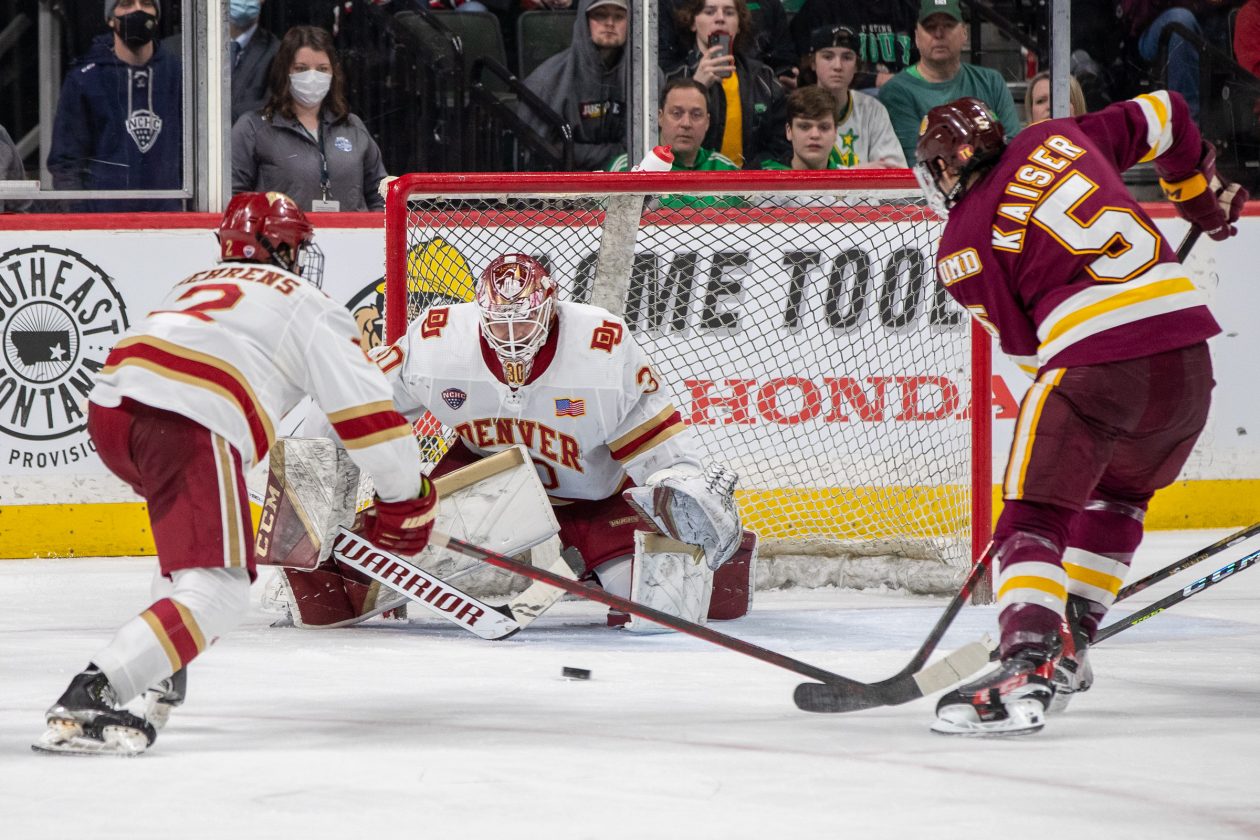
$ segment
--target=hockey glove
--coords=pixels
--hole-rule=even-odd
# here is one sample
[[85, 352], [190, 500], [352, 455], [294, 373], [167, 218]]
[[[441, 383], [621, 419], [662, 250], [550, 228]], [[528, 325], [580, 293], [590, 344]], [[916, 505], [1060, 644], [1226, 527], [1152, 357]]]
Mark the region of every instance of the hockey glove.
[[1211, 143], [1204, 141], [1202, 154], [1197, 171], [1184, 175], [1167, 178], [1162, 172], [1160, 182], [1166, 197], [1174, 203], [1179, 215], [1208, 234], [1214, 240], [1223, 240], [1237, 233], [1236, 222], [1249, 195], [1248, 191], [1237, 184], [1221, 180], [1215, 170], [1216, 149]]
[[406, 555], [418, 554], [427, 544], [436, 518], [438, 493], [427, 477], [422, 477], [420, 494], [418, 498], [393, 502], [384, 501], [377, 497], [373, 508], [365, 511], [361, 534], [382, 548]]

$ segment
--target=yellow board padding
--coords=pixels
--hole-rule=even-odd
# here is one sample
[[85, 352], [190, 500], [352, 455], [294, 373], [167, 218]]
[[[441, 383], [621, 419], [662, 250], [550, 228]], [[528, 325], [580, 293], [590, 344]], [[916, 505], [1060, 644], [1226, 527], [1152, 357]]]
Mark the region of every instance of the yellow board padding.
[[[745, 525], [768, 539], [793, 534], [820, 535], [825, 533], [841, 539], [927, 536], [947, 530], [956, 492], [953, 488], [835, 488], [806, 491], [741, 491], [737, 494]], [[154, 547], [144, 503], [113, 503], [0, 506], [0, 559], [153, 555]], [[1209, 528], [1242, 528], [1260, 519], [1260, 479], [1181, 481], [1156, 494], [1145, 522], [1149, 531]], [[1001, 510], [1001, 486], [993, 487], [994, 519]], [[871, 509], [882, 509], [896, 513], [872, 518]], [[259, 508], [251, 504], [256, 525]]]

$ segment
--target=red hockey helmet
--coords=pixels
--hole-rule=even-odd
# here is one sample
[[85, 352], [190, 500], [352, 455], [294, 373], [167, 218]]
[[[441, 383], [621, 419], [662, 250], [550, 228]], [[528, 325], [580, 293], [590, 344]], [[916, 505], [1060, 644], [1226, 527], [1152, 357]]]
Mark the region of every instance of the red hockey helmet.
[[317, 287], [322, 284], [323, 254], [314, 242], [314, 229], [296, 203], [285, 194], [277, 192], [248, 192], [235, 195], [226, 209], [218, 233], [222, 261], [238, 261], [270, 263], [299, 275]]
[[931, 207], [943, 218], [960, 201], [970, 186], [970, 175], [995, 161], [1006, 147], [1003, 125], [982, 101], [970, 96], [930, 109], [921, 124], [916, 150], [915, 173]]
[[557, 287], [545, 266], [535, 258], [522, 254], [506, 254], [494, 259], [480, 274], [476, 290], [476, 301], [481, 319], [483, 335], [502, 363], [509, 385], [520, 386], [527, 378], [534, 357], [547, 340], [554, 318]]

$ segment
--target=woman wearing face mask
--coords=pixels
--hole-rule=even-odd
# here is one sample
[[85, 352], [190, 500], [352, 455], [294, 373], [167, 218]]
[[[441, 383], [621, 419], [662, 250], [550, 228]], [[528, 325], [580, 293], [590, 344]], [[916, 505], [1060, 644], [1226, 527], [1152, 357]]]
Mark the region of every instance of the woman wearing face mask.
[[[182, 85], [179, 59], [155, 41], [161, 13], [160, 0], [104, 0], [104, 18], [111, 32], [94, 40], [88, 53], [66, 74], [58, 102], [47, 163], [56, 190], [134, 190], [179, 189], [182, 185]], [[184, 209], [180, 198], [67, 201], [67, 209], [82, 212], [121, 212]]]
[[298, 25], [286, 32], [270, 70], [268, 101], [262, 109], [239, 118], [232, 130], [232, 192], [277, 191], [288, 194], [305, 211], [355, 211], [384, 208], [384, 199], [377, 193], [377, 185], [386, 174], [378, 147], [359, 118], [350, 112], [343, 93], [342, 74], [329, 32], [316, 27]]
[[786, 103], [782, 87], [771, 68], [753, 57], [752, 19], [746, 0], [683, 0], [677, 3], [676, 20], [679, 32], [694, 32], [695, 41], [684, 65], [669, 73], [668, 78], [691, 77], [708, 90], [710, 128], [701, 146], [715, 149], [744, 168], [755, 169], [766, 159], [790, 156], [791, 148], [785, 139]]

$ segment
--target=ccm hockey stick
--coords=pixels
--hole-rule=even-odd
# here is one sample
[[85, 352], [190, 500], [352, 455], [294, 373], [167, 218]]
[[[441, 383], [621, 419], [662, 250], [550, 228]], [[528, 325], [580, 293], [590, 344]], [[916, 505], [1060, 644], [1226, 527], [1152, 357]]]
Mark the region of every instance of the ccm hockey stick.
[[1260, 550], [1256, 550], [1240, 559], [1233, 561], [1210, 575], [1199, 579], [1171, 594], [1126, 617], [1099, 629], [1091, 647], [1197, 594], [1231, 576], [1235, 573], [1256, 565], [1260, 557]]
[[[888, 680], [878, 684], [867, 684], [823, 669], [639, 603], [614, 595], [596, 587], [563, 577], [545, 569], [534, 567], [490, 550], [435, 531], [431, 536], [431, 544], [556, 587], [576, 596], [612, 607], [728, 649], [827, 684], [844, 687], [850, 695], [864, 699], [866, 705], [857, 708], [900, 703], [921, 695], [911, 672], [900, 680]], [[981, 663], [987, 661], [988, 647], [981, 643], [973, 643], [947, 657], [946, 661], [958, 657], [951, 666], [965, 673], [980, 666], [971, 664], [978, 657]], [[973, 574], [971, 584], [978, 578]], [[930, 649], [923, 657], [930, 655]]]

